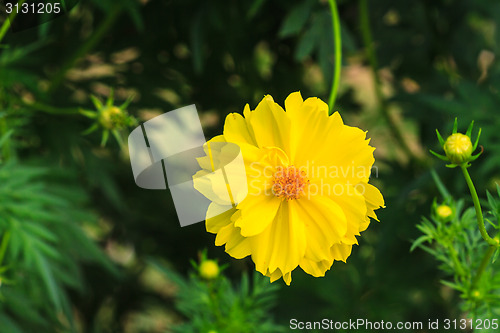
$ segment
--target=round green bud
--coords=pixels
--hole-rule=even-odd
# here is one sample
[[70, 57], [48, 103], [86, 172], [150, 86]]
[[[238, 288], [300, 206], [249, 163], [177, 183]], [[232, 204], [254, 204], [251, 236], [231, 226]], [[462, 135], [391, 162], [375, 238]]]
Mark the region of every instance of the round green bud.
[[109, 129], [119, 129], [124, 127], [127, 116], [125, 112], [119, 108], [115, 106], [107, 106], [100, 110], [99, 115], [99, 122], [104, 128]]

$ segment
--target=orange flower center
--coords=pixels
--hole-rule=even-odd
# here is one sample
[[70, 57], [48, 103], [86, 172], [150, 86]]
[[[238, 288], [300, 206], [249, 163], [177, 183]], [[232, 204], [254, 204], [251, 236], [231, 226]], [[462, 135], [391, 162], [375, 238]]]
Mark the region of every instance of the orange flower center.
[[304, 188], [309, 182], [304, 171], [299, 170], [293, 166], [287, 167], [279, 167], [274, 176], [274, 183], [272, 187], [273, 194], [277, 197], [282, 198], [289, 200], [298, 199], [304, 192]]

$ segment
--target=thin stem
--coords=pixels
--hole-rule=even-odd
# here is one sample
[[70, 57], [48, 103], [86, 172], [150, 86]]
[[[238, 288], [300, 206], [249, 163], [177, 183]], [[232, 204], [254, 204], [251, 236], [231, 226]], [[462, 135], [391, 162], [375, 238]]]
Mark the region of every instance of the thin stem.
[[76, 108], [61, 108], [55, 107], [42, 103], [38, 102], [30, 103], [25, 103], [21, 101], [22, 104], [29, 108], [34, 110], [41, 111], [51, 114], [62, 115], [69, 115], [73, 114], [76, 115], [80, 115], [80, 109]]
[[457, 272], [461, 277], [465, 277], [466, 274], [464, 269], [459, 259], [458, 260], [458, 255], [455, 249], [451, 243], [450, 246], [448, 248], [449, 251], [454, 265]]
[[375, 53], [373, 40], [370, 27], [368, 4], [367, 0], [360, 0], [359, 12], [360, 18], [361, 32], [366, 51], [366, 55], [370, 64], [375, 88], [376, 97], [378, 101], [379, 109], [382, 116], [385, 120], [393, 137], [400, 147], [409, 158], [419, 161], [419, 158], [415, 156], [409, 147], [400, 129], [389, 112], [388, 104], [383, 94], [381, 86], [381, 80], [377, 70], [378, 66], [377, 58]]
[[1, 266], [6, 252], [8, 243], [10, 239], [10, 231], [6, 231], [4, 234], [1, 245], [0, 246], [0, 266]]
[[[18, 13], [17, 10], [13, 10], [11, 14], [9, 16], [4, 22], [0, 29], [0, 44], [4, 37]], [[22, 5], [26, 0], [22, 0], [18, 2], [18, 7], [21, 7]]]
[[[1, 147], [0, 162], [6, 161], [10, 159], [11, 155], [11, 142], [9, 137], [3, 143]], [[5, 135], [8, 135], [9, 129], [7, 121], [7, 112], [5, 112], [4, 115], [0, 115], [0, 139], [4, 138]], [[7, 108], [4, 102], [4, 92], [3, 88], [0, 88], [0, 108], [7, 109]]]
[[340, 23], [338, 11], [337, 6], [335, 0], [328, 0], [330, 8], [332, 20], [332, 28], [334, 41], [335, 55], [335, 60], [334, 69], [331, 88], [328, 105], [329, 105], [329, 114], [332, 114], [334, 107], [337, 95], [340, 78], [342, 58], [342, 44], [340, 28]]
[[360, 0], [360, 4], [359, 11], [362, 37], [366, 51], [366, 55], [374, 73], [373, 77], [376, 84], [375, 87], [377, 90], [377, 97], [380, 97], [382, 94], [380, 86], [380, 78], [377, 72], [378, 64], [375, 52], [373, 45], [373, 40], [370, 27], [369, 15], [368, 6], [367, 0]]
[[122, 9], [120, 5], [114, 7], [104, 20], [92, 35], [73, 55], [61, 68], [52, 80], [49, 90], [50, 92], [54, 92], [63, 80], [66, 73], [69, 69], [73, 67], [76, 61], [93, 49], [97, 44], [104, 36], [105, 33], [111, 28], [115, 21], [118, 17]]
[[[7, 139], [7, 140], [3, 142], [3, 144], [1, 148], [0, 161], [6, 161], [10, 159], [11, 155], [10, 138]], [[9, 129], [8, 128], [7, 122], [5, 116], [0, 116], [0, 138], [3, 138], [7, 133]]]
[[484, 272], [490, 261], [492, 256], [497, 248], [497, 246], [490, 245], [482, 260], [471, 285], [471, 291], [475, 289], [480, 280], [481, 277]]
[[461, 168], [470, 191], [471, 195], [475, 208], [477, 217], [477, 221], [480, 232], [484, 240], [491, 246], [498, 247], [499, 243], [489, 236], [485, 228], [484, 220], [481, 207], [477, 193], [466, 166], [463, 164], [459, 167]]
[[[8, 30], [11, 26], [18, 13], [18, 10], [13, 10], [11, 14], [5, 20], [0, 28], [0, 45]], [[2, 153], [0, 157], [5, 160], [9, 159], [11, 154], [10, 141], [8, 138], [4, 143], [2, 147]], [[9, 130], [5, 114], [4, 116], [0, 116], [0, 137], [3, 137], [7, 132]], [[4, 107], [2, 104], [3, 94], [3, 89], [0, 92], [0, 106]], [[5, 240], [11, 234], [5, 234], [4, 239], [2, 243], [2, 247], [3, 247]], [[18, 4], [19, 8], [27, 0], [21, 0]], [[0, 264], [3, 257], [3, 252], [0, 257]]]

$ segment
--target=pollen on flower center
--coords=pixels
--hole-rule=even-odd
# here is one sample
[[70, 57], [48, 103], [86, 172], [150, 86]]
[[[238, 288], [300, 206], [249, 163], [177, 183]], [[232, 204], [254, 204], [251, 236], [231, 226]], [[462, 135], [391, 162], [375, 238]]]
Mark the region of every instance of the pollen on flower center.
[[299, 199], [304, 192], [304, 188], [309, 182], [304, 171], [299, 170], [293, 166], [287, 167], [281, 167], [275, 172], [274, 177], [272, 189], [273, 194], [277, 197], [286, 199], [287, 200]]

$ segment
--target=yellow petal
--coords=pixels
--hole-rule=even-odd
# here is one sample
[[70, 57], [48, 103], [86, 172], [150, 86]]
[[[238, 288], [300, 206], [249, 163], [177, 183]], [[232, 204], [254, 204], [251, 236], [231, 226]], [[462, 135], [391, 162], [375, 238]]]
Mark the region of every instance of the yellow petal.
[[251, 134], [247, 125], [247, 121], [243, 117], [243, 116], [237, 113], [230, 113], [226, 118], [224, 125], [224, 137], [227, 142], [240, 143], [245, 143], [257, 146], [255, 139], [252, 134]]
[[301, 105], [298, 111], [290, 114], [291, 123], [290, 146], [290, 158], [293, 164], [304, 165], [309, 161], [310, 163], [316, 155], [315, 153], [321, 146], [327, 137], [331, 130], [331, 126], [327, 126], [329, 118], [326, 110], [323, 109], [323, 102], [319, 103], [320, 99], [313, 99], [309, 98]]
[[302, 108], [303, 112], [310, 112], [313, 110], [319, 113], [321, 117], [328, 117], [329, 108], [327, 104], [323, 101], [320, 99], [316, 97], [311, 97], [307, 99], [303, 102]]
[[247, 161], [245, 164], [247, 175], [248, 191], [249, 195], [258, 195], [260, 194], [273, 195], [271, 189], [273, 185], [274, 181], [273, 182], [274, 175], [278, 168], [284, 165], [288, 165], [288, 159], [285, 153], [280, 148], [264, 148], [259, 150], [259, 154], [253, 156], [254, 160], [252, 161]]
[[302, 106], [303, 102], [303, 99], [300, 92], [298, 91], [293, 93], [292, 93], [286, 98], [285, 103], [285, 109], [287, 113], [288, 114], [293, 117], [299, 111]]
[[371, 221], [369, 217], [367, 216], [364, 221], [360, 224], [359, 228], [359, 232], [361, 232], [365, 231], [368, 227]]
[[209, 205], [207, 212], [206, 226], [207, 232], [213, 233], [217, 233], [221, 228], [226, 226], [232, 222], [231, 217], [237, 210], [230, 205], [223, 206], [213, 202]]
[[257, 195], [249, 194], [242, 202], [238, 204], [237, 209], [241, 212], [241, 216], [235, 222], [235, 226], [241, 228], [241, 234], [245, 237], [254, 236], [263, 232], [275, 218], [281, 203], [280, 199], [272, 195], [259, 194]]
[[268, 269], [268, 271], [265, 275], [269, 277], [270, 277], [270, 282], [272, 283], [276, 281], [277, 280], [282, 277], [282, 274], [280, 270], [278, 269], [277, 268], [274, 272], [270, 273]]
[[341, 207], [334, 201], [330, 198], [322, 196], [313, 196], [310, 200], [304, 197], [289, 203], [291, 207], [291, 211], [297, 214], [299, 220], [303, 222], [305, 227], [305, 233], [307, 241], [307, 247], [305, 253], [306, 258], [316, 261], [325, 260], [330, 257], [330, 248], [335, 243], [340, 243], [347, 231], [347, 223], [345, 215]]
[[[251, 119], [252, 112], [248, 103], [247, 103], [244, 108], [243, 114], [246, 120], [249, 121], [250, 117]], [[249, 127], [250, 129], [250, 126]]]
[[330, 269], [334, 261], [342, 261], [346, 262], [347, 259], [351, 253], [352, 245], [346, 244], [336, 244], [331, 247], [330, 252], [330, 256], [328, 260], [317, 261], [303, 258], [300, 263], [300, 267], [307, 273], [313, 276], [317, 277], [324, 276], [326, 271]]
[[292, 278], [291, 277], [291, 272], [288, 272], [284, 274], [283, 277], [284, 282], [289, 286], [291, 283]]
[[269, 270], [273, 271], [279, 268], [283, 274], [290, 272], [297, 267], [301, 259], [304, 255], [306, 247], [306, 241], [304, 225], [302, 221], [297, 220], [294, 214], [290, 214], [290, 206], [287, 201], [283, 201], [273, 222], [262, 233], [250, 238], [252, 246], [252, 258], [258, 271], [264, 274]]
[[377, 217], [375, 214], [374, 210], [378, 209], [379, 208], [385, 208], [384, 198], [383, 197], [380, 191], [374, 186], [370, 184], [365, 184], [364, 187], [365, 190], [364, 195], [366, 200], [367, 206], [367, 214], [368, 216], [373, 218], [378, 221]]
[[203, 146], [206, 156], [201, 157], [197, 158], [197, 161], [201, 168], [207, 171], [213, 172], [215, 169], [213, 154], [214, 147], [215, 148], [220, 147], [220, 145], [211, 145], [211, 143], [214, 143], [225, 142], [224, 135], [220, 135], [215, 137], [210, 140]]
[[228, 254], [237, 259], [241, 259], [251, 254], [251, 245], [249, 239], [245, 237], [241, 236], [240, 229], [235, 227], [233, 222], [225, 227], [222, 228], [217, 235], [215, 245], [218, 246], [225, 244], [225, 250]]
[[331, 267], [333, 263], [333, 260], [329, 261], [329, 260], [316, 261], [305, 258], [303, 258], [300, 263], [300, 266], [306, 273], [311, 275], [315, 277], [321, 277], [325, 275], [326, 271], [328, 271]]
[[296, 155], [293, 162], [299, 165], [307, 165], [314, 170], [322, 168], [326, 169], [328, 175], [336, 173], [335, 179], [329, 180], [331, 182], [335, 181], [340, 183], [340, 179], [349, 180], [354, 183], [361, 181], [367, 182], [370, 175], [371, 167], [374, 163], [373, 152], [374, 148], [369, 145], [369, 140], [366, 140], [366, 133], [358, 128], [344, 125], [339, 114], [335, 113], [329, 117], [324, 116], [327, 110], [319, 112], [310, 112], [309, 115], [305, 115], [301, 120], [303, 128], [307, 128], [300, 136], [296, 150]]
[[365, 221], [367, 211], [366, 202], [364, 196], [359, 193], [353, 185], [345, 184], [341, 186], [342, 191], [338, 191], [330, 196], [342, 209], [347, 219], [347, 231], [345, 236], [341, 242], [353, 245], [351, 244], [358, 244], [355, 236], [359, 236], [360, 225]]
[[199, 170], [193, 177], [193, 187], [197, 190], [207, 198], [211, 201], [216, 203], [220, 205], [232, 205], [232, 201], [228, 191], [227, 185], [222, 172], [219, 170], [214, 173], [203, 170]]
[[348, 244], [336, 244], [332, 246], [331, 251], [331, 255], [334, 260], [346, 262], [347, 258], [350, 256], [352, 249], [352, 245]]
[[260, 147], [279, 147], [288, 153], [289, 151], [290, 121], [285, 112], [278, 104], [275, 103], [270, 95], [264, 97], [264, 98], [253, 112], [250, 120], [254, 133], [257, 142]]

